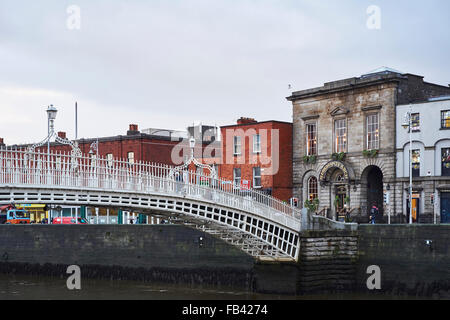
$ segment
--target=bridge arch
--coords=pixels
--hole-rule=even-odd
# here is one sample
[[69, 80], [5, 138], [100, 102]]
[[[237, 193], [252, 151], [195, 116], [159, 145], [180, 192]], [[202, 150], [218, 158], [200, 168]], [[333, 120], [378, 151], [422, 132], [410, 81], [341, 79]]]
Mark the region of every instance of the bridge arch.
[[54, 154], [47, 161], [47, 155], [15, 151], [0, 150], [0, 203], [35, 203], [59, 205], [84, 205], [127, 209], [148, 214], [155, 213], [173, 218], [183, 224], [198, 228], [217, 236], [235, 245], [258, 259], [285, 260], [297, 261], [299, 250], [299, 234], [301, 227], [299, 210], [276, 199], [252, 190], [242, 190], [237, 186], [223, 183], [220, 179], [212, 181], [210, 175], [182, 182], [176, 180], [170, 174], [174, 168], [165, 165], [138, 163], [134, 167], [123, 161], [102, 159], [74, 158], [68, 155]]

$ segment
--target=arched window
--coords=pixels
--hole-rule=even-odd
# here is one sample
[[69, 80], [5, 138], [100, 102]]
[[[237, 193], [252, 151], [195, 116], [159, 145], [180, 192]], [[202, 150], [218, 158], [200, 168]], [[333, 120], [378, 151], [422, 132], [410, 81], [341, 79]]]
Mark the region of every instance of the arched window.
[[312, 201], [318, 198], [318, 185], [317, 178], [315, 177], [310, 177], [308, 181], [308, 198], [311, 202]]

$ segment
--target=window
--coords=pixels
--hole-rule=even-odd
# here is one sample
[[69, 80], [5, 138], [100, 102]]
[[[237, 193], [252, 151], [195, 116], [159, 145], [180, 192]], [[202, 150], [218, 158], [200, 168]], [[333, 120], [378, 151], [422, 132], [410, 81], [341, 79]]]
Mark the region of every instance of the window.
[[444, 176], [450, 176], [450, 148], [443, 148], [442, 151], [442, 170], [441, 175]]
[[420, 114], [418, 113], [414, 113], [416, 114], [411, 114], [411, 120], [412, 128], [412, 132], [419, 132], [420, 130]]
[[318, 187], [317, 178], [315, 177], [310, 177], [308, 181], [308, 197], [309, 201], [312, 201], [318, 198]]
[[316, 123], [306, 124], [306, 135], [307, 139], [306, 143], [307, 147], [307, 156], [317, 155], [317, 125]]
[[253, 170], [253, 187], [256, 188], [261, 188], [261, 168], [259, 167], [254, 167]]
[[241, 137], [235, 136], [234, 139], [234, 155], [240, 155], [241, 153]]
[[130, 164], [134, 164], [135, 162], [134, 152], [128, 152], [128, 163]]
[[239, 168], [234, 168], [233, 173], [233, 177], [234, 183], [236, 186], [240, 186], [241, 182], [241, 169]]
[[420, 150], [412, 150], [412, 176], [415, 177], [419, 177], [420, 175]]
[[347, 146], [347, 134], [346, 119], [342, 119], [338, 120], [335, 120], [335, 152], [337, 153], [346, 152]]
[[261, 153], [261, 138], [259, 134], [253, 136], [253, 153]]
[[378, 114], [375, 114], [367, 116], [367, 149], [370, 150], [378, 150], [379, 148], [379, 116]]
[[445, 110], [447, 111], [441, 111], [441, 128], [444, 129], [450, 129], [450, 110]]
[[112, 167], [113, 165], [113, 154], [110, 153], [106, 155], [107, 163], [108, 167]]

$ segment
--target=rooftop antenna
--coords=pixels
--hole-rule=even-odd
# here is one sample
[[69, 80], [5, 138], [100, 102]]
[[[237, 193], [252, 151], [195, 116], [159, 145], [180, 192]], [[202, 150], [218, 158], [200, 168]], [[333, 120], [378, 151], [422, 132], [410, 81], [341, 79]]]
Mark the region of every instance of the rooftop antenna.
[[75, 140], [79, 139], [78, 138], [78, 122], [77, 118], [78, 118], [77, 106], [77, 102], [75, 102]]

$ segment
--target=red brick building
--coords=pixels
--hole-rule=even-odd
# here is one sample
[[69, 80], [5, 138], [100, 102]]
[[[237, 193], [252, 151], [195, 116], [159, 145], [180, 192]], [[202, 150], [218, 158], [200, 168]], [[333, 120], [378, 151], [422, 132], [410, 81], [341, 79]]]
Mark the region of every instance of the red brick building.
[[[165, 135], [153, 135], [142, 133], [138, 130], [138, 125], [131, 124], [126, 134], [108, 137], [81, 139], [77, 140], [83, 155], [96, 154], [101, 157], [105, 157], [117, 160], [117, 159], [126, 160], [133, 162], [145, 161], [171, 165], [180, 165], [183, 160], [183, 155], [189, 155], [189, 146], [187, 141], [183, 141], [181, 137], [178, 138]], [[50, 146], [52, 152], [70, 153], [72, 149], [70, 145], [64, 145], [53, 141]], [[172, 151], [177, 145], [180, 152], [175, 152], [178, 156], [173, 157]], [[58, 137], [66, 139], [66, 132], [58, 132]], [[35, 149], [43, 152], [47, 151], [47, 145]], [[24, 148], [28, 146], [21, 145], [16, 148]]]
[[222, 144], [221, 157], [221, 163], [219, 167], [219, 176], [223, 179], [233, 181], [242, 186], [261, 190], [263, 192], [282, 200], [287, 201], [292, 197], [292, 123], [277, 121], [269, 121], [257, 122], [256, 120], [248, 118], [240, 118], [235, 125], [225, 126], [221, 127]]

